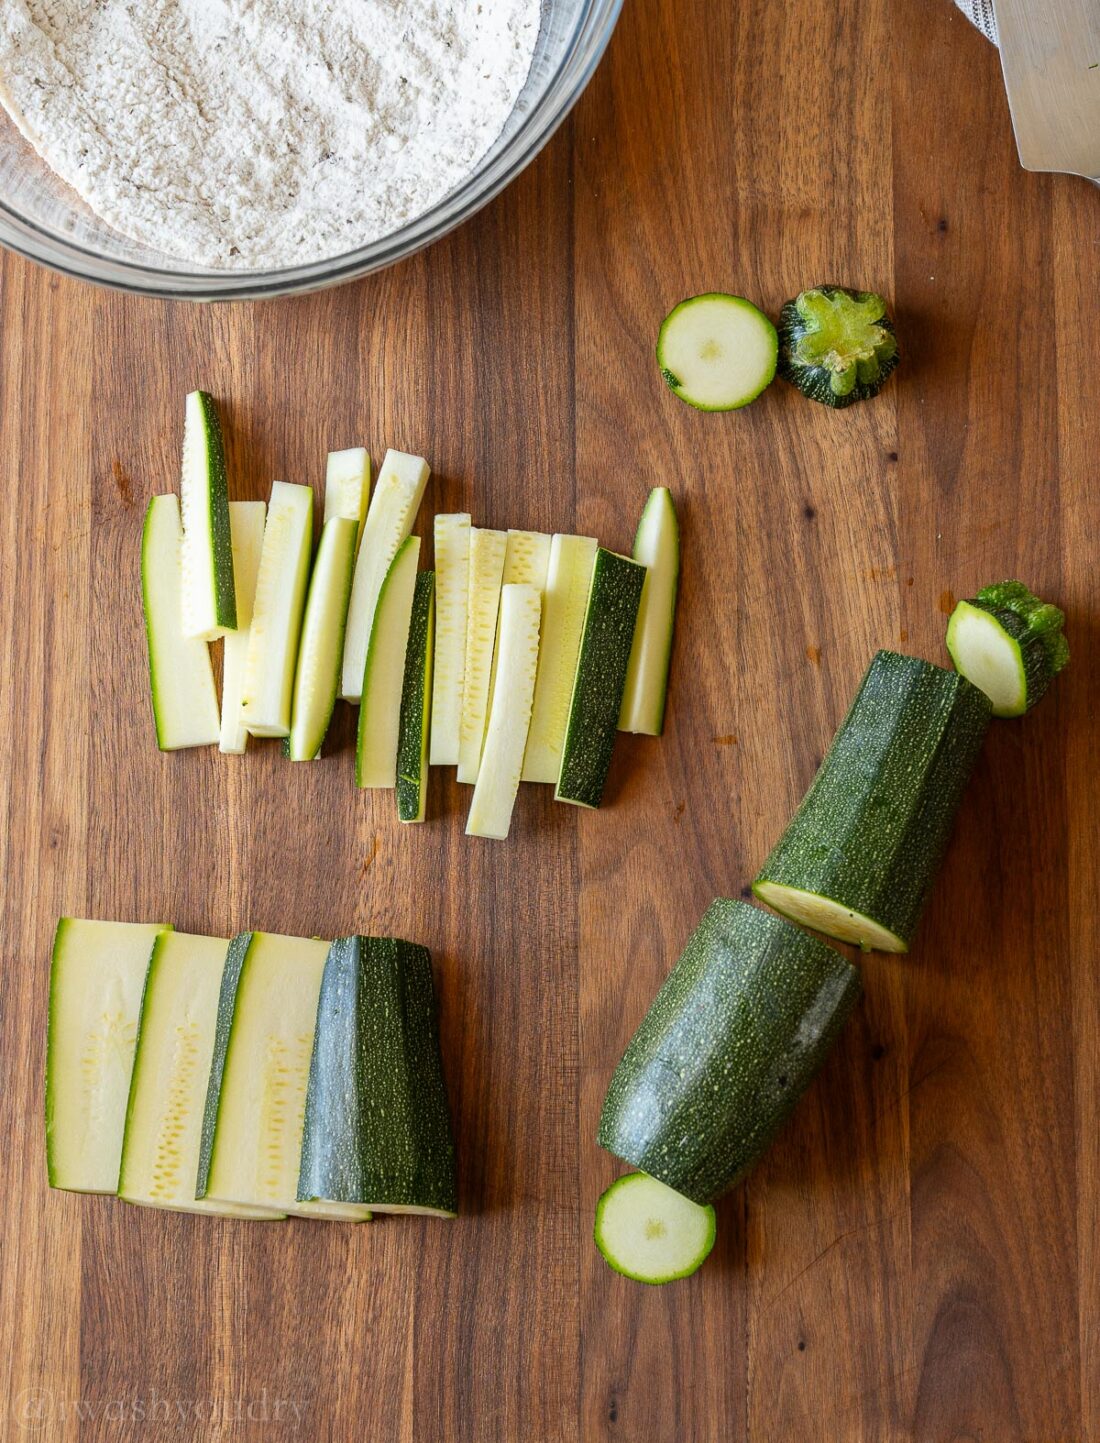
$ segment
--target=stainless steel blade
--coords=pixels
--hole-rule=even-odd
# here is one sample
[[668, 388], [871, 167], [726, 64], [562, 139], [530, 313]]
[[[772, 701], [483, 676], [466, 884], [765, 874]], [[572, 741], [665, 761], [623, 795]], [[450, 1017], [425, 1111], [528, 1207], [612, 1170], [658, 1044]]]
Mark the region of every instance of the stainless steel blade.
[[1021, 164], [1029, 170], [1067, 172], [1100, 179], [1100, 0], [995, 0], [1001, 58]]

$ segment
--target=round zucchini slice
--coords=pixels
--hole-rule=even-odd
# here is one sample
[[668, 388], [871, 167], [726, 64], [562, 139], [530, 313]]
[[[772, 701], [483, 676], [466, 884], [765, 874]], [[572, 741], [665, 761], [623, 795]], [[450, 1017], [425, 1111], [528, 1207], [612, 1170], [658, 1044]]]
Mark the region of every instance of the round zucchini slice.
[[596, 1208], [594, 1240], [605, 1261], [618, 1273], [640, 1283], [659, 1285], [686, 1277], [697, 1271], [712, 1250], [717, 1232], [714, 1207], [699, 1205], [644, 1173], [633, 1173], [617, 1180], [601, 1195]]
[[723, 293], [708, 293], [683, 300], [663, 321], [656, 346], [657, 359], [666, 383], [678, 397], [702, 411], [727, 411], [748, 405], [771, 383], [776, 371], [778, 352], [777, 332], [770, 319], [748, 300]]

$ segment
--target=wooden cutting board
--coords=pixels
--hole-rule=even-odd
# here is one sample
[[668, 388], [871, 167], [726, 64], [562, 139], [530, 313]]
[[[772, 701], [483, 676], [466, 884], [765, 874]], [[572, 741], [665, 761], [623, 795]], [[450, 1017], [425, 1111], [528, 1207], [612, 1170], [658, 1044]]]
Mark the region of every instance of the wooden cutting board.
[[[1019, 171], [995, 54], [945, 0], [741, 0], [630, 0], [608, 57], [574, 116], [523, 178], [472, 223], [419, 259], [357, 285], [303, 300], [216, 308], [137, 302], [53, 277], [9, 256], [0, 267], [0, 642], [2, 937], [0, 1436], [51, 1439], [369, 1439], [371, 1443], [727, 1443], [1094, 1440], [1100, 1436], [1100, 1045], [1097, 586], [1100, 209], [1089, 186]], [[670, 483], [684, 518], [684, 585], [667, 737], [623, 741], [600, 815], [553, 805], [547, 789], [524, 788], [509, 844], [464, 838], [465, 789], [433, 774], [428, 825], [399, 828], [388, 796], [355, 793], [346, 710], [334, 758], [293, 769], [268, 745], [241, 759], [154, 751], [137, 578], [145, 499], [175, 484], [184, 391], [201, 384], [223, 399], [235, 496], [263, 498], [273, 477], [319, 484], [329, 447], [422, 449], [434, 469], [422, 516], [467, 507], [481, 524], [585, 531], [626, 549], [648, 486]], [[593, 1202], [618, 1169], [593, 1143], [599, 1101], [622, 1048], [710, 898], [741, 894], [801, 795], [875, 647], [894, 646], [939, 661], [952, 598], [1012, 574], [1066, 606], [1073, 664], [1032, 717], [993, 728], [912, 956], [865, 959], [866, 999], [792, 1123], [746, 1187], [721, 1204], [717, 1251], [694, 1281], [649, 1291], [609, 1273], [590, 1243]], [[461, 1220], [261, 1226], [161, 1215], [46, 1190], [41, 1115], [48, 944], [58, 913], [171, 920], [185, 930], [395, 931], [429, 944], [436, 960], [461, 1169]], [[904, 366], [878, 401], [835, 415], [779, 384], [741, 415], [694, 414], [665, 391], [651, 352], [660, 317], [685, 294], [726, 287], [777, 308], [803, 286], [835, 279], [895, 297]]]

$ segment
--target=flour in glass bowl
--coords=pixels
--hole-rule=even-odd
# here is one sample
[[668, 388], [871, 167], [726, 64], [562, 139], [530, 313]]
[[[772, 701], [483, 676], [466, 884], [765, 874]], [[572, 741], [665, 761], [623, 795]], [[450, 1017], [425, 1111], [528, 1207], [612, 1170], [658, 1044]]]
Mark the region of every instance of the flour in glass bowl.
[[0, 0], [0, 100], [47, 163], [109, 224], [136, 241], [186, 263], [215, 268], [279, 268], [339, 255], [378, 238], [428, 210], [468, 176], [499, 135], [527, 79], [540, 26], [540, 0]]

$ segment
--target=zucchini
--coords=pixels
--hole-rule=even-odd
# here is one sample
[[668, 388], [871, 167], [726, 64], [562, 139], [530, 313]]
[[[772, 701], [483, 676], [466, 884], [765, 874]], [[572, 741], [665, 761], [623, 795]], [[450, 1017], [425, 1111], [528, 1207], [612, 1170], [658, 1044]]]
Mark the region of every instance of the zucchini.
[[370, 456], [364, 448], [353, 448], [329, 453], [327, 460], [323, 524], [338, 517], [353, 520], [356, 524], [356, 551], [362, 535], [368, 508], [371, 467]]
[[599, 1145], [699, 1204], [706, 1204], [738, 1183], [767, 1147], [822, 1064], [862, 989], [858, 972], [834, 949], [778, 918], [737, 900], [719, 899], [712, 903], [628, 1046], [612, 1078], [600, 1115]]
[[184, 1212], [212, 1212], [235, 1217], [274, 1218], [284, 1214], [194, 1198], [204, 1105], [214, 1047], [220, 986], [229, 941], [168, 931], [156, 937], [145, 984], [126, 1118], [118, 1191], [123, 1200], [148, 1206]]
[[289, 737], [297, 654], [309, 573], [312, 544], [313, 493], [309, 487], [276, 481], [273, 485], [267, 513], [242, 688], [242, 711], [249, 734], [256, 736]]
[[457, 1211], [455, 1161], [440, 1050], [430, 955], [427, 949], [394, 939], [352, 936], [334, 942], [325, 963], [309, 1079], [298, 1191], [299, 1204], [319, 1215], [343, 1216], [348, 1209], [454, 1216]]
[[1055, 606], [1043, 602], [1019, 581], [1005, 581], [982, 589], [972, 600], [959, 602], [949, 620], [945, 643], [957, 671], [990, 697], [994, 717], [1013, 717], [1022, 715], [1044, 696], [1054, 676], [1068, 664], [1070, 650], [1063, 634], [1064, 614]]
[[[518, 584], [534, 586], [540, 597], [545, 590], [551, 546], [551, 536], [543, 533], [515, 530], [509, 530], [501, 581], [503, 586]], [[485, 713], [486, 731], [491, 716], [498, 662], [501, 616], [499, 610], [490, 673], [490, 681]]]
[[290, 732], [287, 749], [290, 760], [306, 761], [318, 758], [334, 709], [339, 683], [347, 612], [355, 560], [357, 524], [353, 518], [334, 517], [325, 523], [311, 575], [297, 657]]
[[467, 835], [503, 839], [507, 837], [520, 781], [530, 722], [538, 659], [541, 595], [536, 586], [508, 582], [502, 587], [497, 652], [499, 662], [486, 739], [466, 828]]
[[619, 720], [619, 731], [656, 736], [662, 734], [670, 663], [680, 565], [679, 526], [670, 491], [664, 486], [651, 490], [635, 536], [632, 558], [647, 567]]
[[536, 686], [522, 777], [524, 781], [557, 784], [561, 769], [562, 755], [598, 543], [595, 538], [558, 534], [552, 540], [544, 598]]
[[429, 771], [428, 764], [428, 738], [432, 701], [433, 645], [436, 573], [428, 571], [416, 575], [401, 696], [396, 768], [396, 798], [399, 819], [404, 822], [422, 822], [425, 818]]
[[484, 740], [492, 660], [507, 544], [507, 532], [472, 527], [470, 543], [469, 582], [463, 692], [457, 781], [470, 784], [476, 783]]
[[907, 952], [990, 719], [990, 703], [983, 693], [959, 675], [910, 657], [882, 650], [873, 659], [857, 695], [801, 805], [752, 886], [757, 897], [790, 918], [840, 940], [890, 952]]
[[236, 628], [237, 623], [226, 466], [220, 422], [212, 396], [197, 390], [186, 397], [180, 492], [183, 532], [182, 565], [182, 623], [184, 635], [208, 641]]
[[886, 312], [886, 303], [880, 296], [831, 284], [805, 291], [782, 307], [779, 325], [779, 373], [805, 396], [836, 409], [876, 396], [898, 364], [899, 354], [893, 324]]
[[596, 1208], [594, 1240], [603, 1258], [615, 1271], [632, 1280], [650, 1284], [663, 1284], [689, 1276], [698, 1270], [712, 1250], [716, 1235], [716, 1219], [713, 1207], [699, 1205], [645, 1173], [633, 1173], [617, 1180], [601, 1195]]
[[183, 635], [181, 618], [182, 574], [181, 550], [182, 540], [178, 499], [172, 495], [152, 497], [146, 511], [142, 540], [142, 584], [152, 706], [158, 747], [163, 751], [215, 744], [219, 735], [218, 706], [209, 649], [205, 641]]
[[49, 1186], [72, 1191], [114, 1194], [117, 1189], [127, 1106], [143, 988], [155, 940], [167, 928], [159, 924], [130, 924], [65, 918], [60, 919], [55, 932], [50, 973], [45, 1100], [47, 1167]]
[[432, 698], [430, 765], [458, 765], [459, 757], [468, 602], [471, 517], [466, 513], [436, 515], [434, 525], [434, 542], [436, 577], [435, 657]]
[[375, 611], [383, 584], [398, 549], [410, 532], [427, 484], [429, 469], [424, 458], [390, 450], [385, 455], [371, 499], [359, 549], [350, 600], [342, 666], [341, 696], [352, 701], [360, 701]]
[[254, 601], [266, 519], [266, 504], [262, 502], [230, 502], [230, 511], [238, 626], [235, 631], [226, 633], [223, 650], [221, 723], [219, 749], [224, 754], [242, 754], [246, 751], [248, 734], [242, 709], [243, 687]]
[[595, 809], [600, 805], [616, 737], [628, 665], [646, 571], [644, 566], [600, 547], [597, 551], [562, 756], [562, 766], [555, 793], [556, 799]]
[[763, 392], [774, 378], [777, 360], [777, 332], [768, 317], [745, 298], [715, 292], [695, 296], [682, 301], [667, 315], [659, 331], [656, 352], [662, 375], [670, 389], [681, 399], [697, 409], [710, 412], [737, 409], [747, 405]]
[[230, 945], [222, 976], [209, 1081], [203, 1115], [195, 1195], [219, 1204], [262, 1208], [281, 1213], [300, 1211], [296, 1198], [305, 1101], [321, 980], [328, 943], [256, 932], [239, 935]]
[[392, 561], [375, 608], [363, 683], [358, 725], [356, 760], [356, 784], [361, 788], [394, 788], [396, 780], [401, 701], [421, 539], [412, 535], [403, 541]]

